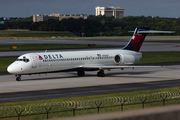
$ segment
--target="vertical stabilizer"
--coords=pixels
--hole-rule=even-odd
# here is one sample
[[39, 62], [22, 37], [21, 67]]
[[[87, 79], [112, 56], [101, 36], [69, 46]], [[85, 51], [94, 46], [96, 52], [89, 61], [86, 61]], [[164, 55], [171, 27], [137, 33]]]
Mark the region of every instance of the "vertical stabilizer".
[[138, 31], [149, 31], [150, 27], [137, 27], [134, 32], [133, 36], [128, 43], [123, 49], [126, 50], [130, 50], [134, 51], [139, 52], [140, 49], [142, 45], [147, 34], [148, 33], [143, 33], [139, 34]]

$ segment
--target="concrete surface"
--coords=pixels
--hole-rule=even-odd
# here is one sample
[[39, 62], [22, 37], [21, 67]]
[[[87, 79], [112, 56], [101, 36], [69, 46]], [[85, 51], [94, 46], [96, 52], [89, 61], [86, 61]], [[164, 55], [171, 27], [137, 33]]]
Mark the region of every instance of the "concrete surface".
[[172, 65], [174, 66], [169, 66], [150, 68], [144, 68], [126, 69], [123, 71], [119, 69], [114, 69], [110, 71], [105, 71], [106, 76], [104, 77], [97, 77], [97, 71], [94, 71], [86, 72], [86, 76], [82, 77], [78, 77], [76, 72], [67, 72], [57, 73], [37, 75], [30, 75], [32, 76], [26, 75], [22, 75], [22, 81], [16, 81], [14, 75], [4, 75], [0, 76], [0, 93], [15, 92], [23, 91], [42, 90], [50, 89], [79, 87], [90, 86], [104, 85], [113, 84], [134, 83], [153, 81], [155, 81], [179, 79], [180, 77], [179, 72], [180, 74], [180, 65]]

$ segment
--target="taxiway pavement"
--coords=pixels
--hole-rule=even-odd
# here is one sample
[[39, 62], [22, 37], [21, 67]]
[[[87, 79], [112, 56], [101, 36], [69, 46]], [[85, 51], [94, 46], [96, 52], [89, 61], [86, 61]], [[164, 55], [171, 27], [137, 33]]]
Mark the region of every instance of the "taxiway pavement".
[[89, 86], [106, 85], [113, 84], [132, 83], [154, 81], [169, 80], [180, 79], [180, 74], [179, 76], [180, 70], [180, 65], [172, 65], [174, 66], [155, 67], [151, 68], [145, 67], [147, 68], [124, 69], [126, 70], [117, 69], [109, 71], [105, 71], [106, 76], [104, 77], [97, 77], [97, 71], [86, 72], [86, 75], [83, 77], [78, 77], [76, 72], [65, 72], [55, 73], [36, 75], [30, 75], [32, 76], [26, 75], [22, 75], [22, 81], [16, 81], [14, 75], [1, 75], [0, 78], [0, 93], [15, 92], [22, 91], [43, 90], [48, 89], [67, 88], [80, 87]]
[[22, 76], [22, 81], [15, 81], [15, 77], [12, 75], [6, 75], [0, 76], [0, 95], [1, 97], [0, 102], [15, 102], [30, 100], [37, 100], [67, 97], [94, 95], [105, 94], [125, 92], [130, 92], [141, 90], [148, 90], [161, 88], [176, 87], [180, 87], [180, 65], [171, 65], [169, 66], [160, 67], [154, 68], [146, 68], [126, 69], [123, 71], [119, 69], [110, 71], [105, 71], [106, 75], [105, 77], [96, 77], [96, 71], [92, 72], [86, 72], [86, 76], [82, 77], [77, 77], [76, 72], [68, 72], [56, 73], [44, 75], [34, 75], [30, 76], [26, 75]]

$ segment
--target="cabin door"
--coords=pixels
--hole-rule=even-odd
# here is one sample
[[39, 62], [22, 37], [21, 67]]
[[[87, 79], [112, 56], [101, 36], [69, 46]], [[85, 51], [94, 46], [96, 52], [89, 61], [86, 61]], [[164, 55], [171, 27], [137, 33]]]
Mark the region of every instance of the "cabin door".
[[32, 68], [36, 68], [37, 66], [37, 56], [31, 56], [32, 64]]

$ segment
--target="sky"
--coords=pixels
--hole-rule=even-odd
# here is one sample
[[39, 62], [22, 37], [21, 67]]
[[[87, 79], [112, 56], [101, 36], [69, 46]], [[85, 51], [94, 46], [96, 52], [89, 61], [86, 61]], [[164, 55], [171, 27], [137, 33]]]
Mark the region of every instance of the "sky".
[[179, 18], [180, 16], [180, 0], [0, 0], [0, 17], [27, 17], [32, 16], [36, 14], [44, 14], [49, 15], [53, 13], [68, 14], [80, 14], [95, 15], [95, 7], [98, 6], [105, 7], [112, 6], [125, 8], [124, 16], [142, 16], [140, 15], [146, 16], [151, 16], [156, 17], [154, 16], [164, 17], [168, 17]]

